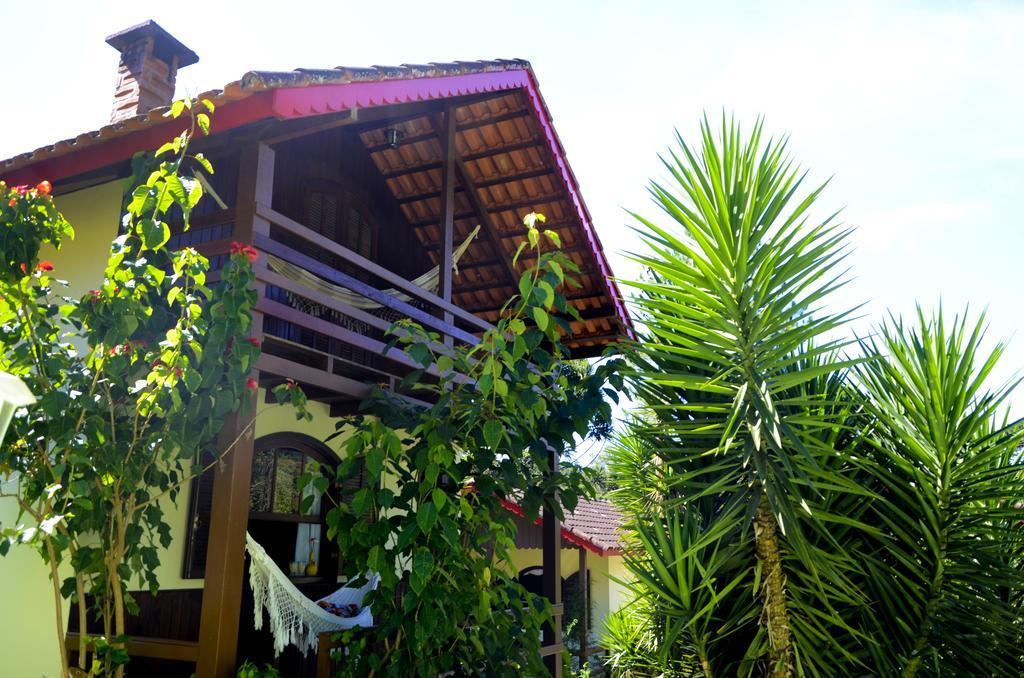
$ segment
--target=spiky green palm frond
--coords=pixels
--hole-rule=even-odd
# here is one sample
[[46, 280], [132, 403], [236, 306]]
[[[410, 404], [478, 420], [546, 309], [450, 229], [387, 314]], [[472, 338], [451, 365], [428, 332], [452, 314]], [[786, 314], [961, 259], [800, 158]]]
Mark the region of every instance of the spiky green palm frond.
[[723, 553], [729, 543], [747, 543], [745, 566], [751, 573], [744, 594], [760, 598], [762, 614], [754, 616], [747, 636], [746, 665], [757, 662], [773, 675], [807, 674], [828, 675], [838, 658], [857, 662], [855, 632], [845, 621], [843, 610], [863, 605], [844, 535], [865, 526], [831, 509], [833, 502], [855, 502], [864, 490], [842, 470], [845, 462], [836, 450], [836, 431], [846, 426], [850, 408], [836, 402], [834, 376], [853, 365], [838, 353], [847, 343], [832, 338], [851, 313], [822, 311], [826, 297], [843, 284], [842, 265], [849, 231], [830, 217], [813, 221], [811, 209], [823, 187], [801, 193], [804, 174], [787, 158], [785, 141], [763, 140], [760, 120], [746, 139], [736, 124], [723, 120], [718, 139], [705, 119], [700, 150], [691, 149], [682, 139], [664, 161], [673, 183], [651, 185], [653, 199], [669, 219], [667, 226], [636, 215], [647, 251], [633, 257], [650, 272], [646, 280], [632, 283], [645, 334], [633, 351], [633, 385], [641, 402], [655, 414], [657, 421], [636, 431], [670, 467], [675, 507], [699, 514], [701, 528]]
[[919, 309], [916, 324], [908, 326], [895, 319], [881, 326], [875, 336], [863, 342], [864, 350], [882, 356], [858, 370], [875, 423], [871, 439], [875, 451], [873, 468], [883, 495], [873, 508], [875, 520], [888, 533], [870, 559], [869, 585], [877, 604], [877, 634], [887, 641], [878, 645], [877, 665], [888, 667], [889, 675], [1024, 675], [1020, 600], [1024, 585], [1024, 530], [1021, 526], [1024, 471], [1018, 450], [1024, 438], [1021, 425], [1005, 424], [1004, 406], [1014, 383], [990, 390], [985, 386], [1004, 349], [1000, 343], [989, 353], [983, 353], [984, 317], [970, 324], [966, 317], [956, 317], [948, 326], [941, 311], [928, 318]]

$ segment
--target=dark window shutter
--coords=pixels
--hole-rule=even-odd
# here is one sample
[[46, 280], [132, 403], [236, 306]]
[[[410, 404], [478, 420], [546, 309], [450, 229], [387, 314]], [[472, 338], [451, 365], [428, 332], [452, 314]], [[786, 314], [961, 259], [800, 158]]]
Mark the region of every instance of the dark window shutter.
[[205, 569], [209, 538], [210, 520], [214, 481], [217, 468], [216, 464], [192, 480], [190, 491], [188, 518], [182, 575], [183, 579], [204, 579]]

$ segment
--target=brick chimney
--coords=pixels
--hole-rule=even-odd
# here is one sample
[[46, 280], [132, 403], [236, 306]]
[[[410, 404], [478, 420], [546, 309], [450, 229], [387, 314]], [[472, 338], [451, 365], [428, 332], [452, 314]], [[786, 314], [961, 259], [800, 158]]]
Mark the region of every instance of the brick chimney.
[[106, 42], [121, 53], [118, 69], [118, 83], [115, 91], [111, 122], [117, 122], [146, 113], [154, 108], [170, 104], [173, 100], [177, 70], [198, 62], [197, 55], [153, 21], [150, 20], [106, 37]]

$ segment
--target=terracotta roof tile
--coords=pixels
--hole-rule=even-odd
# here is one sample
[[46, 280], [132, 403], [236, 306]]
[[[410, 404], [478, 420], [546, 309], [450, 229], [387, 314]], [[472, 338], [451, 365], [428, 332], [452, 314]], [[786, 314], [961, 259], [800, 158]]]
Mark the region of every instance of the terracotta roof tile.
[[[624, 523], [624, 516], [607, 500], [589, 500], [581, 499], [573, 512], [567, 514], [561, 528], [563, 542], [567, 542], [583, 547], [602, 556], [613, 555], [620, 555], [626, 546], [621, 533]], [[525, 548], [540, 548], [539, 535], [536, 526], [543, 520], [539, 517], [532, 526], [521, 520], [523, 513], [516, 502], [507, 500], [502, 503], [508, 510], [520, 516], [519, 529], [526, 530], [527, 534], [518, 534], [516, 538], [517, 547]]]
[[564, 529], [568, 530], [576, 536], [586, 540], [606, 551], [621, 551], [623, 544], [621, 533], [624, 521], [622, 514], [608, 500], [581, 500], [573, 513], [567, 515], [563, 525]]

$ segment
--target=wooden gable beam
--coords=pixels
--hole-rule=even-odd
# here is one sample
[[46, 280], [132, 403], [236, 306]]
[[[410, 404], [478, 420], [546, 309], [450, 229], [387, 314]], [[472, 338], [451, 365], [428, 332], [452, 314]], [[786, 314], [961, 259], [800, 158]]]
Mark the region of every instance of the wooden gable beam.
[[[471, 206], [472, 210], [483, 226], [482, 230], [494, 249], [497, 258], [501, 261], [502, 267], [509, 275], [509, 282], [513, 287], [517, 284], [518, 274], [502, 244], [495, 225], [479, 197], [476, 186], [467, 172], [464, 161], [460, 158], [457, 152], [453, 149], [451, 156], [454, 171]], [[433, 119], [435, 129], [439, 134], [443, 128], [438, 117], [436, 115]], [[453, 212], [452, 220], [458, 217]], [[454, 107], [451, 114], [454, 119]]]
[[[549, 167], [544, 167], [529, 171], [497, 177], [476, 183], [476, 188], [479, 189], [544, 176], [552, 175], [555, 171]], [[428, 191], [423, 193], [412, 194], [398, 198], [397, 201], [401, 204], [406, 204], [438, 197], [443, 194], [437, 191]], [[464, 190], [462, 186], [455, 189], [459, 191]]]
[[[455, 161], [457, 157], [456, 140], [456, 123], [455, 106], [449, 106], [444, 115], [444, 127], [436, 126], [439, 133], [443, 130], [444, 135], [442, 141], [444, 167], [442, 177], [442, 226], [439, 274], [439, 294], [444, 301], [451, 302], [452, 292], [452, 274], [454, 239], [455, 187]], [[446, 310], [443, 315], [445, 323], [453, 323], [453, 317]], [[452, 346], [452, 337], [446, 334], [444, 340], [447, 346]]]

